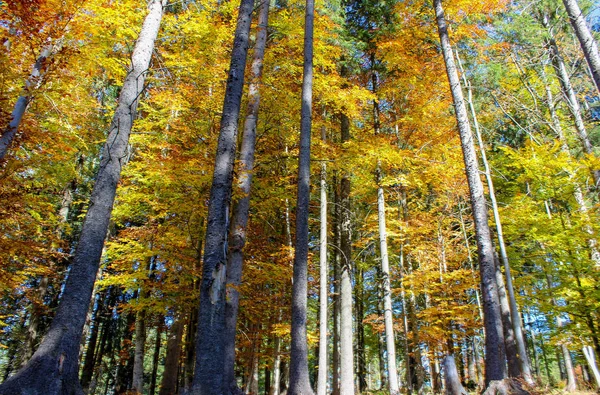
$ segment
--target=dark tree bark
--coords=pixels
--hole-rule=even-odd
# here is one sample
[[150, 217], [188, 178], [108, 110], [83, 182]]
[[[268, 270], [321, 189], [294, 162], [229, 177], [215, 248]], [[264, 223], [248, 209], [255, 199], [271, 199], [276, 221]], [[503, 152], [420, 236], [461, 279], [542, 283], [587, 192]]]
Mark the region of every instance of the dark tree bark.
[[488, 221], [487, 205], [482, 184], [471, 130], [455, 63], [453, 57], [441, 0], [434, 0], [434, 3], [441, 46], [451, 90], [460, 135], [466, 174], [469, 186], [472, 210], [474, 218], [481, 278], [481, 287], [483, 302], [486, 349], [486, 385], [493, 380], [503, 380], [506, 376], [506, 356], [498, 293], [495, 280], [495, 273], [494, 250], [492, 244]]
[[103, 314], [104, 299], [108, 291], [108, 290], [98, 294], [96, 306], [92, 314], [91, 323], [91, 331], [84, 359], [80, 382], [85, 392], [88, 388], [91, 381], [94, 369], [96, 357], [96, 352], [95, 354], [98, 338], [99, 330]]
[[300, 141], [296, 214], [296, 230], [295, 251], [293, 272], [290, 370], [290, 382], [288, 394], [293, 395], [312, 395], [313, 391], [309, 380], [308, 363], [308, 353], [306, 320], [307, 310], [307, 280], [308, 252], [308, 224], [310, 193], [310, 160], [312, 117], [313, 59], [313, 46], [314, 0], [306, 0], [304, 39], [304, 57], [302, 91]]
[[233, 393], [237, 386], [234, 372], [236, 327], [239, 304], [239, 286], [242, 278], [243, 260], [243, 251], [246, 241], [246, 230], [249, 216], [251, 184], [254, 165], [254, 158], [256, 138], [256, 130], [259, 110], [260, 98], [259, 90], [262, 74], [263, 62], [267, 39], [269, 0], [260, 0], [261, 4], [258, 19], [258, 30], [253, 59], [251, 81], [248, 96], [248, 104], [243, 133], [237, 184], [243, 196], [234, 204], [232, 221], [230, 229], [227, 274], [225, 317], [224, 376], [225, 394], [228, 390]]
[[238, 122], [244, 83], [244, 74], [246, 63], [251, 16], [254, 4], [254, 0], [241, 0], [237, 22], [220, 126], [220, 130], [209, 202], [201, 287], [198, 326], [196, 338], [196, 365], [191, 394], [214, 395], [221, 395], [226, 391], [224, 374], [225, 352], [225, 326], [227, 239], [229, 208], [232, 188], [233, 168], [237, 145]]
[[149, 13], [146, 17], [132, 55], [132, 66], [124, 82], [102, 157], [99, 169], [73, 262], [56, 315], [47, 334], [36, 352], [23, 369], [0, 386], [0, 391], [3, 395], [18, 394], [83, 394], [78, 377], [78, 359], [83, 327], [85, 323], [115, 196], [123, 162], [126, 155], [129, 136], [134, 119], [139, 98], [144, 86], [145, 77], [148, 69], [163, 13], [163, 0], [152, 0], [149, 4]]
[[162, 340], [162, 333], [164, 325], [164, 316], [159, 316], [157, 322], [155, 344], [153, 356], [152, 367], [152, 373], [150, 381], [149, 395], [155, 395], [156, 390], [157, 374], [158, 369], [161, 346]]
[[563, 0], [564, 5], [583, 52], [590, 69], [598, 93], [600, 93], [600, 56], [597, 43], [596, 42], [580, 8], [576, 0]]

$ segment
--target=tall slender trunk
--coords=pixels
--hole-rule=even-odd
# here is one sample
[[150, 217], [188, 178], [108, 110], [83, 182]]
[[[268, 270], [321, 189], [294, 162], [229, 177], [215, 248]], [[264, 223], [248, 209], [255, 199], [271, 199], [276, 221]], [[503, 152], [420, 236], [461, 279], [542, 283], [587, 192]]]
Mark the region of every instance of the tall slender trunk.
[[457, 51], [456, 52], [457, 62], [461, 71], [463, 82], [467, 90], [467, 101], [470, 111], [478, 143], [481, 158], [488, 187], [488, 192], [494, 217], [501, 261], [505, 270], [506, 288], [508, 299], [510, 306], [510, 315], [515, 344], [516, 342], [518, 376], [522, 376], [529, 386], [535, 384], [531, 374], [531, 368], [527, 353], [526, 345], [523, 334], [523, 330], [518, 306], [516, 300], [511, 271], [505, 244], [503, 230], [491, 172], [487, 157], [485, 145], [482, 138], [476, 111], [474, 106], [472, 88], [470, 83], [467, 79], [465, 74]]
[[171, 330], [168, 336], [164, 368], [159, 395], [169, 395], [176, 394], [179, 363], [181, 349], [181, 340], [183, 335], [184, 323], [183, 319], [181, 317], [175, 316]]
[[142, 394], [144, 382], [143, 378], [144, 374], [144, 353], [146, 337], [146, 314], [142, 310], [136, 313], [135, 328], [135, 343], [134, 362], [132, 384], [133, 389], [136, 394]]
[[464, 101], [459, 78], [453, 57], [441, 0], [434, 0], [438, 28], [442, 50], [454, 103], [467, 177], [469, 186], [472, 210], [474, 216], [480, 269], [484, 314], [484, 323], [486, 331], [486, 385], [493, 380], [503, 380], [506, 376], [506, 356], [497, 286], [495, 280], [495, 269], [494, 254], [488, 222], [487, 206], [482, 183], [479, 174], [479, 168], [475, 151], [472, 134]]
[[301, 122], [296, 215], [296, 232], [292, 295], [291, 351], [290, 360], [290, 383], [288, 391], [289, 395], [309, 395], [313, 393], [309, 380], [308, 363], [308, 351], [306, 327], [307, 303], [308, 230], [308, 223], [310, 192], [310, 160], [312, 113], [313, 61], [314, 0], [306, 0], [304, 39], [304, 57], [302, 91]]
[[366, 354], [365, 345], [364, 314], [364, 269], [357, 264], [355, 271], [355, 323], [356, 339], [355, 350], [356, 376], [358, 383], [358, 392], [361, 393], [367, 391], [366, 368]]
[[600, 93], [600, 55], [597, 44], [578, 4], [576, 0], [563, 0], [569, 19], [577, 37], [591, 72], [598, 93]]
[[333, 177], [334, 205], [334, 247], [333, 290], [333, 310], [332, 314], [333, 318], [332, 359], [332, 395], [340, 395], [340, 304], [340, 285], [341, 249], [341, 203], [337, 172], [335, 172]]
[[[318, 367], [317, 390], [317, 395], [326, 395], [327, 389], [328, 367], [327, 355], [328, 353], [327, 333], [328, 321], [328, 283], [327, 279], [328, 275], [327, 248], [328, 231], [327, 222], [327, 171], [326, 160], [321, 163], [320, 188], [320, 248], [319, 265], [320, 269], [319, 273], [320, 277], [319, 298], [319, 344]], [[321, 135], [321, 139], [326, 143], [326, 129], [322, 126]]]
[[251, 16], [254, 4], [254, 0], [241, 0], [237, 21], [225, 94], [209, 202], [201, 285], [196, 342], [196, 365], [191, 394], [214, 395], [221, 395], [228, 392], [224, 369], [226, 332], [225, 333], [227, 239], [230, 200], [232, 189], [234, 160], [236, 155], [238, 127], [238, 123], [244, 84], [244, 74], [246, 63]]
[[234, 204], [232, 222], [230, 227], [229, 244], [229, 252], [227, 266], [227, 277], [225, 315], [224, 366], [224, 378], [225, 392], [234, 390], [236, 383], [234, 370], [235, 360], [235, 349], [236, 327], [239, 304], [239, 286], [242, 278], [243, 260], [243, 251], [246, 241], [246, 230], [249, 216], [251, 184], [254, 165], [254, 158], [256, 139], [256, 131], [260, 100], [260, 95], [259, 91], [262, 74], [263, 62], [267, 39], [267, 32], [269, 5], [269, 0], [261, 0], [260, 11], [258, 17], [258, 30], [252, 65], [251, 82], [249, 88], [247, 109], [242, 138], [238, 178], [237, 185], [243, 196]]
[[381, 267], [384, 310], [385, 338], [387, 357], [388, 376], [389, 390], [391, 395], [397, 395], [399, 392], [399, 388], [396, 361], [395, 338], [393, 324], [393, 315], [391, 295], [390, 273], [387, 243], [387, 233], [385, 213], [385, 200], [383, 188], [380, 184], [378, 190], [378, 219], [381, 262]]
[[4, 159], [17, 132], [25, 112], [28, 106], [32, 100], [35, 92], [42, 84], [46, 65], [49, 57], [51, 57], [56, 50], [57, 46], [49, 44], [45, 46], [42, 50], [35, 63], [32, 71], [30, 75], [26, 80], [23, 93], [17, 100], [13, 109], [9, 123], [4, 129], [0, 139], [0, 162]]
[[154, 350], [153, 354], [152, 367], [152, 372], [150, 382], [149, 395], [155, 395], [156, 389], [157, 380], [157, 376], [159, 361], [160, 353], [162, 342], [162, 333], [164, 325], [164, 316], [160, 315], [157, 321], [156, 334]]
[[69, 275], [64, 288], [61, 302], [48, 333], [31, 359], [23, 369], [0, 386], [0, 394], [19, 394], [27, 391], [48, 394], [81, 394], [82, 390], [78, 378], [78, 358], [83, 327], [85, 323], [116, 192], [123, 161], [126, 156], [129, 136], [136, 113], [137, 106], [150, 62], [163, 13], [163, 0], [152, 0], [149, 4], [149, 12], [145, 19], [131, 58], [132, 66], [124, 82], [102, 157], [98, 173]]
[[[350, 177], [346, 171], [342, 176], [340, 187], [340, 247], [341, 251], [340, 274], [340, 370], [339, 374], [340, 382], [340, 395], [353, 395], [355, 391], [354, 382], [353, 326], [352, 289], [351, 277], [352, 265], [352, 246], [350, 192], [351, 188]], [[342, 144], [350, 140], [350, 120], [345, 114], [341, 114], [341, 142]]]
[[508, 365], [508, 375], [511, 377], [519, 377], [521, 374], [521, 370], [519, 367], [519, 360], [517, 346], [515, 338], [515, 333], [513, 327], [511, 315], [504, 279], [500, 267], [499, 262], [497, 262], [496, 269], [496, 282], [498, 290], [504, 335], [506, 354]]

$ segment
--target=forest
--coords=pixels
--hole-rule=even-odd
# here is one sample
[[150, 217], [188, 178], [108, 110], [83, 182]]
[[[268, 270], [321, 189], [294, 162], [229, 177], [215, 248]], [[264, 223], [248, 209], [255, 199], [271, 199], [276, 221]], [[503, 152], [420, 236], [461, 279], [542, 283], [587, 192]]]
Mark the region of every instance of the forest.
[[591, 394], [600, 391], [600, 79], [600, 4], [590, 0], [239, 0], [0, 0], [0, 395], [208, 395]]

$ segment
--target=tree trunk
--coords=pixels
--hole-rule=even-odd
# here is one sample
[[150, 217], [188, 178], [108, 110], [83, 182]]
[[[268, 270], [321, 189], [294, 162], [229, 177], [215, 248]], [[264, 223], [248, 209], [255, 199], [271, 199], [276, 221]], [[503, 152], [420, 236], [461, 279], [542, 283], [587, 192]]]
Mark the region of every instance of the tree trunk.
[[385, 334], [385, 339], [387, 355], [388, 379], [390, 395], [395, 395], [399, 394], [399, 387], [396, 362], [395, 339], [393, 324], [393, 316], [391, 294], [390, 274], [387, 241], [387, 233], [385, 213], [385, 200], [383, 188], [380, 184], [378, 188], [378, 218], [381, 264], [381, 270], [383, 287], [384, 312]]
[[[341, 206], [340, 211], [340, 247], [341, 251], [340, 282], [340, 395], [354, 395], [355, 391], [354, 386], [353, 326], [352, 289], [351, 277], [352, 265], [352, 255], [350, 190], [351, 188], [349, 174], [344, 173], [341, 180], [340, 193]], [[350, 120], [345, 114], [341, 114], [341, 144], [350, 140]]]
[[155, 345], [154, 349], [152, 365], [152, 373], [150, 381], [150, 386], [149, 395], [155, 395], [156, 389], [157, 373], [159, 361], [161, 347], [162, 341], [162, 334], [164, 323], [164, 317], [159, 315], [156, 331]]
[[453, 355], [447, 355], [444, 359], [443, 363], [445, 384], [445, 391], [446, 395], [468, 395], [466, 391], [463, 387], [458, 373], [455, 361]]
[[494, 255], [488, 221], [487, 206], [482, 183], [479, 174], [479, 168], [474, 147], [473, 139], [459, 79], [453, 57], [441, 0], [434, 0], [438, 28], [442, 50], [453, 99], [456, 116], [461, 139], [462, 150], [469, 187], [472, 208], [475, 224], [481, 280], [481, 288], [483, 299], [486, 350], [486, 385], [493, 380], [503, 380], [506, 376], [506, 356], [499, 301], [495, 278], [495, 268]]
[[224, 101], [214, 170], [209, 201], [200, 297], [199, 316], [196, 340], [196, 365], [191, 394], [214, 395], [221, 395], [228, 392], [227, 383], [224, 376], [226, 328], [225, 321], [226, 287], [227, 239], [229, 208], [232, 188], [233, 168], [237, 145], [238, 121], [243, 90], [249, 33], [254, 0], [241, 0], [237, 22]]
[[[567, 378], [567, 384], [565, 388], [565, 392], [575, 392], [577, 389], [576, 377], [575, 374], [572, 359], [569, 350], [565, 344], [561, 344], [561, 349], [564, 361], [565, 367], [565, 371]], [[558, 317], [557, 319], [559, 327], [562, 327], [562, 323]]]
[[355, 357], [356, 355], [356, 376], [358, 383], [358, 392], [361, 393], [367, 391], [366, 370], [365, 341], [364, 318], [364, 269], [357, 266], [355, 270], [355, 306], [356, 338]]
[[518, 377], [521, 375], [521, 371], [519, 367], [519, 361], [517, 348], [508, 299], [507, 297], [504, 279], [500, 269], [499, 262], [497, 262], [496, 269], [496, 282], [498, 290], [504, 335], [505, 346], [506, 350], [506, 356], [508, 364], [508, 373], [509, 377]]
[[280, 395], [281, 367], [281, 338], [275, 334], [274, 345], [274, 352], [273, 375], [273, 383], [269, 395]]
[[584, 344], [583, 349], [583, 353], [594, 378], [596, 386], [596, 389], [600, 389], [600, 372], [596, 363], [596, 358], [595, 360], [594, 352], [592, 347]]
[[175, 322], [174, 322], [168, 337], [164, 368], [160, 391], [159, 390], [159, 395], [171, 395], [176, 394], [179, 363], [179, 359], [181, 350], [181, 345], [180, 347], [184, 327], [182, 318], [174, 317]]
[[332, 314], [333, 322], [332, 351], [332, 395], [340, 395], [340, 351], [339, 347], [340, 343], [340, 289], [341, 245], [341, 203], [338, 182], [337, 171], [333, 176], [334, 194], [334, 243], [335, 247], [333, 250], [334, 254], [333, 283], [333, 310]]
[[32, 72], [26, 81], [23, 93], [17, 100], [13, 109], [9, 123], [5, 128], [0, 138], [0, 162], [4, 159], [12, 142], [15, 137], [25, 112], [34, 95], [35, 91], [39, 88], [42, 83], [48, 58], [52, 56], [56, 51], [55, 46], [50, 44], [43, 48], [34, 65]]
[[25, 392], [51, 394], [81, 394], [82, 390], [78, 378], [78, 357], [83, 327], [86, 319], [103, 246], [108, 227], [123, 161], [126, 156], [128, 141], [138, 102], [143, 87], [163, 13], [163, 0], [152, 0], [149, 4], [149, 13], [146, 17], [132, 55], [132, 66], [125, 80], [119, 96], [119, 101], [103, 153], [99, 169], [71, 269], [63, 291], [63, 296], [54, 319], [48, 333], [31, 359], [23, 369], [0, 386], [0, 393], [7, 395]]
[[[548, 40], [548, 45], [549, 55], [562, 89], [563, 94], [570, 112], [573, 118], [578, 137], [581, 142], [584, 152], [589, 155], [593, 154], [593, 147], [590, 141], [583, 119], [578, 99], [572, 86], [569, 75], [555, 39], [549, 29], [550, 38]], [[592, 173], [596, 187], [600, 182], [600, 170], [596, 169], [592, 169]], [[548, 22], [545, 18], [543, 22], [544, 26], [548, 27]]]
[[143, 311], [139, 311], [136, 315], [135, 328], [135, 351], [133, 372], [132, 387], [136, 394], [142, 394], [144, 381], [143, 379], [144, 371], [144, 353], [146, 337], [145, 313]]
[[[501, 261], [505, 270], [506, 284], [506, 288], [508, 299], [510, 316], [516, 349], [517, 366], [518, 373], [530, 386], [535, 384], [531, 374], [531, 369], [524, 338], [522, 325], [514, 290], [510, 266], [504, 240], [504, 236], [490, 168], [487, 158], [486, 149], [481, 134], [473, 100], [472, 88], [470, 83], [467, 79], [463, 69], [458, 55], [458, 51], [456, 51], [457, 62], [461, 71], [463, 82], [467, 89], [467, 100], [471, 114], [486, 178], [496, 229]], [[507, 354], [510, 362], [509, 350], [507, 345]], [[511, 369], [509, 361], [509, 374]]]
[[600, 93], [600, 56], [598, 46], [586, 21], [583, 14], [578, 5], [577, 0], [563, 0], [564, 5], [583, 52], [589, 67], [598, 93]]
[[292, 305], [291, 342], [290, 367], [290, 385], [287, 393], [294, 395], [309, 395], [313, 393], [309, 380], [308, 363], [308, 351], [306, 327], [307, 303], [308, 230], [308, 223], [310, 192], [310, 155], [312, 116], [313, 58], [313, 42], [314, 0], [306, 0], [304, 40], [304, 58], [302, 92], [300, 143], [296, 215], [296, 237], [293, 273]]
[[[320, 246], [319, 266], [320, 270], [319, 307], [319, 344], [318, 367], [317, 390], [317, 395], [326, 395], [327, 391], [328, 365], [327, 357], [328, 351], [327, 335], [328, 319], [328, 283], [327, 279], [328, 275], [327, 248], [328, 231], [327, 222], [327, 175], [326, 160], [321, 163], [320, 189]], [[326, 129], [322, 126], [321, 135], [321, 139], [326, 143]]]
[[249, 88], [247, 109], [242, 138], [238, 178], [237, 185], [243, 196], [234, 204], [232, 222], [230, 227], [229, 246], [229, 252], [227, 266], [227, 276], [225, 314], [224, 363], [224, 387], [225, 394], [229, 391], [233, 393], [237, 386], [234, 373], [236, 328], [239, 304], [239, 286], [241, 282], [243, 266], [243, 251], [246, 241], [246, 230], [249, 216], [251, 184], [254, 165], [254, 158], [256, 138], [256, 131], [260, 100], [259, 90], [262, 74], [264, 54], [266, 46], [269, 5], [269, 0], [261, 0], [260, 10], [258, 18], [258, 30], [253, 59], [251, 81]]

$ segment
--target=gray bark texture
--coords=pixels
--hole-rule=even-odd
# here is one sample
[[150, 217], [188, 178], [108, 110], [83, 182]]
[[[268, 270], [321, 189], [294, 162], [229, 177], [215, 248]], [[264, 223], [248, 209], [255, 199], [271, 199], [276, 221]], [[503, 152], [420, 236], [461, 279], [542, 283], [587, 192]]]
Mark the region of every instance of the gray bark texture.
[[136, 314], [135, 331], [135, 343], [134, 362], [132, 382], [133, 390], [138, 394], [143, 394], [144, 378], [144, 353], [146, 337], [146, 315], [142, 310]]
[[487, 206], [483, 186], [479, 174], [479, 168], [469, 121], [456, 66], [453, 57], [441, 0], [434, 0], [434, 4], [440, 41], [453, 100], [460, 135], [466, 174], [468, 182], [476, 235], [483, 301], [484, 321], [485, 330], [486, 364], [485, 380], [487, 385], [493, 380], [503, 380], [506, 376], [506, 356], [498, 293], [495, 278], [494, 250], [492, 245], [488, 219]]
[[262, 74], [264, 54], [266, 46], [269, 5], [269, 0], [261, 0], [258, 18], [258, 29], [251, 70], [251, 80], [249, 88], [247, 109], [243, 132], [239, 164], [237, 185], [242, 195], [233, 208], [233, 216], [230, 228], [228, 251], [225, 318], [224, 363], [224, 391], [230, 390], [232, 394], [237, 386], [234, 372], [235, 360], [235, 348], [236, 328], [239, 304], [239, 286], [241, 282], [243, 266], [243, 251], [246, 241], [246, 231], [249, 217], [251, 185], [254, 166], [254, 158], [256, 138], [256, 131], [260, 100], [260, 95], [259, 91]]
[[54, 45], [48, 45], [43, 48], [35, 63], [32, 71], [25, 83], [23, 94], [17, 100], [13, 109], [9, 123], [5, 128], [0, 138], [0, 162], [4, 159], [12, 142], [16, 135], [25, 112], [29, 104], [33, 98], [34, 92], [41, 85], [45, 71], [45, 66], [49, 57], [53, 55]]
[[578, 4], [576, 0], [563, 0], [564, 5], [583, 52], [590, 69], [598, 93], [600, 93], [600, 56], [597, 44]]
[[220, 395], [227, 392], [224, 374], [225, 352], [225, 333], [227, 239], [229, 208], [233, 179], [233, 169], [237, 145], [238, 123], [244, 84], [244, 74], [246, 63], [250, 25], [254, 4], [254, 0], [241, 0], [234, 39], [229, 72], [226, 88], [209, 202], [199, 308], [199, 316], [196, 340], [196, 366], [192, 385], [191, 394]]
[[453, 355], [448, 355], [443, 359], [443, 364], [445, 384], [445, 391], [446, 395], [468, 395], [466, 391], [463, 387], [461, 383], [460, 378]]
[[600, 389], [600, 372], [596, 363], [596, 359], [594, 353], [593, 347], [586, 345], [584, 345], [582, 350], [589, 367], [592, 373], [596, 385], [596, 389]]
[[161, 0], [152, 0], [149, 4], [149, 12], [145, 19], [132, 55], [132, 67], [127, 75], [119, 96], [118, 104], [104, 149], [89, 205], [71, 268], [56, 315], [47, 334], [33, 356], [21, 371], [0, 385], [0, 395], [22, 394], [67, 395], [83, 393], [78, 378], [78, 358], [83, 328], [85, 323], [112, 209], [123, 162], [127, 154], [128, 141], [134, 119], [139, 98], [143, 90], [145, 78], [147, 73], [163, 13], [163, 4]]
[[293, 273], [291, 338], [290, 373], [289, 395], [309, 395], [313, 394], [309, 378], [308, 366], [307, 323], [307, 277], [308, 255], [308, 224], [310, 193], [310, 162], [312, 111], [313, 63], [314, 0], [306, 0], [304, 39], [304, 58], [302, 92], [300, 139], [296, 216], [296, 240]]

